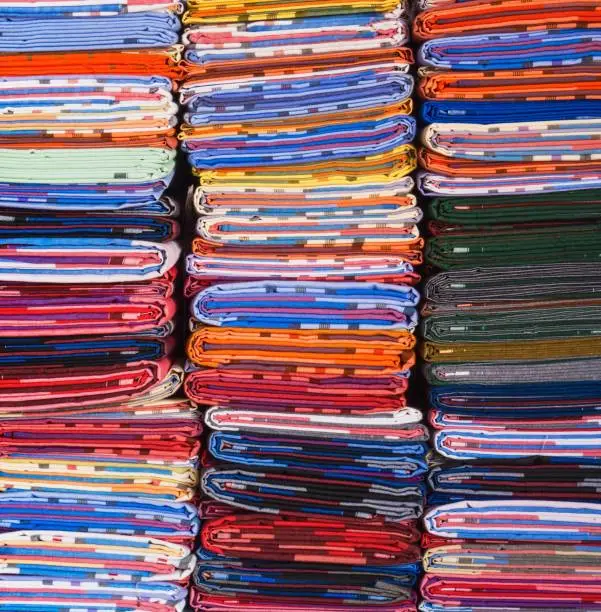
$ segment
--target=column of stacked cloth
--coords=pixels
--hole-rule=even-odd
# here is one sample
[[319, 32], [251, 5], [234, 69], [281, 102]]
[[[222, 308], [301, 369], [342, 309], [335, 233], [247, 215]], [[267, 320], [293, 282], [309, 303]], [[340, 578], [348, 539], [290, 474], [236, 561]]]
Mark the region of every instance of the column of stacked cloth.
[[417, 522], [423, 508], [427, 434], [419, 411], [407, 405], [405, 394], [414, 357], [418, 274], [422, 244], [416, 224], [420, 219], [409, 175], [416, 165], [411, 97], [413, 84], [405, 7], [388, 0], [247, 1], [224, 4], [205, 0], [190, 2], [184, 18], [185, 65], [189, 77], [180, 90], [185, 112], [180, 138], [198, 182], [192, 201], [197, 230], [187, 260], [186, 294], [190, 299], [190, 330], [185, 391], [202, 410], [210, 431], [201, 480], [201, 545], [190, 603], [196, 610], [317, 610], [324, 612], [354, 609], [402, 612], [414, 610], [419, 557]]
[[187, 582], [196, 562], [191, 548], [199, 527], [194, 499], [200, 422], [188, 401], [168, 399], [183, 383], [183, 368], [173, 361], [174, 285], [178, 257], [176, 204], [164, 194], [174, 170], [176, 108], [172, 79], [177, 78], [178, 6], [168, 1], [1, 1], [0, 13], [0, 609], [16, 612], [135, 612], [171, 612], [185, 607]]
[[425, 258], [437, 273], [426, 282], [422, 324], [425, 373], [430, 385], [430, 419], [440, 463], [430, 474], [430, 509], [425, 518], [425, 576], [422, 586], [424, 612], [504, 610], [601, 610], [601, 412], [601, 263], [601, 89], [601, 6], [597, 0], [579, 0], [572, 4], [549, 0], [465, 1], [425, 0], [415, 23], [415, 34], [423, 43], [420, 50], [422, 117], [428, 125], [422, 133], [420, 188], [429, 199], [429, 240]]

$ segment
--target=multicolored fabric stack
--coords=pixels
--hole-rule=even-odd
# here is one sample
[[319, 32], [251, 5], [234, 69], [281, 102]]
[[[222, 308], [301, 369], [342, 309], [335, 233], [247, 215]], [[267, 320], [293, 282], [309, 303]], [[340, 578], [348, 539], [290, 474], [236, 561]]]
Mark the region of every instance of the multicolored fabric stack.
[[409, 406], [405, 397], [414, 351], [419, 296], [413, 287], [420, 280], [413, 267], [421, 262], [420, 213], [410, 189], [417, 156], [411, 144], [417, 126], [411, 114], [413, 83], [405, 6], [389, 0], [352, 1], [325, 0], [309, 3], [255, 1], [224, 4], [190, 1], [184, 19], [185, 67], [189, 75], [180, 92], [186, 110], [180, 139], [199, 184], [189, 202], [197, 221], [187, 262], [186, 294], [190, 299], [190, 331], [185, 389], [188, 397], [202, 408], [210, 433], [201, 484], [202, 543], [191, 603], [197, 610], [342, 610], [347, 608], [414, 611], [419, 558], [417, 522], [424, 504], [427, 433], [419, 411]]
[[423, 98], [422, 117], [429, 124], [422, 133], [420, 188], [429, 200], [429, 239], [425, 258], [438, 273], [426, 282], [422, 350], [429, 384], [434, 448], [444, 460], [429, 476], [432, 508], [426, 517], [424, 611], [534, 610], [601, 610], [601, 581], [598, 573], [600, 501], [599, 497], [601, 365], [599, 278], [601, 199], [600, 149], [601, 13], [597, 0], [584, 0], [572, 5], [553, 0], [522, 2], [517, 0], [479, 1], [425, 0], [413, 26], [420, 43], [420, 93]]
[[177, 204], [164, 194], [174, 172], [176, 113], [173, 79], [178, 77], [179, 6], [170, 0], [52, 1], [0, 1], [0, 388], [0, 557], [0, 609], [55, 612], [69, 610], [118, 612], [183, 610], [187, 583], [196, 562], [191, 550], [199, 525], [194, 504], [201, 423], [187, 401], [167, 399], [182, 385], [183, 369], [175, 363], [174, 350], [176, 265], [179, 258]]

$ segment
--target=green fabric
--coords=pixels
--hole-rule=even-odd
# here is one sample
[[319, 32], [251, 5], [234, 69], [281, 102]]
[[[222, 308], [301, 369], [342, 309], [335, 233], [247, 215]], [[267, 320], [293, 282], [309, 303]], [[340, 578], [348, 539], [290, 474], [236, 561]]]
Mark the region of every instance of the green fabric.
[[429, 214], [432, 219], [455, 224], [472, 225], [500, 223], [547, 221], [552, 220], [580, 220], [601, 218], [601, 189], [546, 194], [503, 196], [490, 196], [466, 198], [437, 198], [429, 202]]
[[422, 334], [425, 339], [434, 342], [478, 342], [516, 340], [553, 339], [579, 337], [601, 336], [601, 305], [585, 307], [537, 308], [517, 309], [513, 311], [495, 309], [484, 314], [465, 311], [460, 311], [453, 314], [435, 314], [422, 321]]
[[0, 149], [0, 182], [60, 184], [67, 183], [88, 184], [105, 183], [134, 183], [153, 182], [166, 178], [174, 169], [175, 151], [162, 148], [128, 148], [108, 147], [106, 148], [72, 149]]
[[504, 266], [526, 264], [539, 264], [569, 262], [594, 262], [601, 261], [601, 226], [596, 224], [588, 224], [557, 228], [503, 232], [493, 235], [487, 233], [483, 234], [450, 235], [433, 237], [426, 244], [425, 256], [427, 262], [444, 270], [481, 266]]

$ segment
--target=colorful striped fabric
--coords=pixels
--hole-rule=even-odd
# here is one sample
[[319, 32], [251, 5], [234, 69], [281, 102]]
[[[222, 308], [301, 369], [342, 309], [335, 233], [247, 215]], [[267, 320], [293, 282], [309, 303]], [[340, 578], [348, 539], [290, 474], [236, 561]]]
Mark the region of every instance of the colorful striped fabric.
[[395, 522], [418, 518], [423, 510], [424, 498], [424, 486], [418, 481], [393, 480], [384, 484], [375, 481], [361, 482], [331, 476], [327, 478], [256, 470], [224, 467], [207, 469], [202, 476], [201, 484], [203, 493], [215, 499], [245, 510], [271, 514], [320, 515], [358, 518], [381, 519]]
[[599, 273], [597, 235], [601, 212], [598, 205], [600, 178], [597, 147], [601, 72], [598, 37], [601, 23], [598, 2], [586, 0], [570, 5], [554, 0], [420, 0], [412, 34], [420, 41], [417, 91], [423, 99], [418, 187], [427, 198], [428, 240], [424, 257], [433, 273], [424, 288], [421, 354], [425, 363], [434, 451], [424, 537], [424, 571], [421, 612], [580, 611], [601, 610], [601, 600], [596, 565], [599, 516], [599, 349], [596, 345]]
[[281, 281], [277, 283], [247, 283], [223, 285], [215, 285], [198, 294], [191, 304], [192, 314], [199, 321], [206, 324], [239, 328], [265, 327], [277, 329], [413, 329], [417, 322], [416, 307], [420, 297], [415, 289], [405, 286], [368, 284], [364, 283], [306, 283]]
[[419, 558], [419, 549], [416, 545], [419, 535], [414, 522], [408, 522], [390, 525], [377, 521], [344, 520], [315, 518], [308, 520], [300, 520], [292, 517], [284, 518], [252, 514], [240, 515], [230, 515], [203, 523], [201, 535], [203, 547], [210, 553], [226, 557], [234, 555], [249, 559], [266, 559], [279, 562], [290, 562], [368, 566], [392, 566], [415, 563]]
[[185, 608], [188, 584], [196, 563], [192, 550], [201, 525], [195, 504], [202, 425], [197, 410], [186, 401], [168, 399], [182, 386], [184, 373], [177, 359], [175, 338], [177, 265], [180, 253], [177, 197], [167, 192], [175, 172], [177, 108], [173, 95], [180, 74], [180, 3], [160, 0], [33, 0], [0, 0], [0, 387], [0, 516], [0, 608], [17, 612], [180, 612]]

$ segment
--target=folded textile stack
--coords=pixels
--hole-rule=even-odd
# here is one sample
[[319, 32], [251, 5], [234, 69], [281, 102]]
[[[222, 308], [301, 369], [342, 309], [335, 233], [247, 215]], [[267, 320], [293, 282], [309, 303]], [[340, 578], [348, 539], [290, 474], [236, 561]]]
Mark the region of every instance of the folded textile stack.
[[601, 16], [597, 0], [586, 0], [570, 5], [556, 1], [423, 0], [413, 30], [420, 43], [422, 118], [428, 124], [422, 134], [420, 189], [429, 200], [429, 240], [425, 257], [437, 274], [426, 282], [422, 324], [424, 369], [430, 386], [430, 418], [436, 451], [445, 459], [429, 475], [431, 510], [426, 519], [427, 527], [423, 610], [601, 610], [601, 578], [596, 572], [596, 527], [601, 511], [599, 494], [601, 366], [599, 283], [601, 279], [599, 225], [601, 218], [600, 148]]
[[196, 411], [186, 401], [168, 399], [183, 383], [183, 369], [175, 362], [175, 282], [179, 252], [176, 202], [164, 195], [174, 171], [177, 106], [173, 100], [174, 81], [178, 76], [179, 5], [171, 0], [67, 1], [0, 1], [0, 399], [0, 556], [0, 608], [8, 610], [171, 611], [184, 609], [187, 582], [196, 562], [191, 550], [199, 528], [194, 501], [200, 424]]
[[[183, 19], [187, 79], [180, 89], [185, 121], [179, 136], [198, 184], [189, 202], [196, 229], [186, 264], [185, 291], [191, 302], [185, 390], [190, 400], [203, 407], [205, 422], [211, 428], [202, 479], [201, 518], [206, 519], [191, 604], [198, 610], [335, 610], [376, 606], [378, 610], [414, 611], [418, 556], [414, 523], [424, 508], [427, 434], [420, 411], [409, 406], [405, 397], [414, 356], [418, 301], [416, 265], [421, 263], [422, 241], [416, 224], [421, 220], [409, 175], [416, 166], [411, 96], [413, 85], [405, 6], [394, 0], [321, 0], [308, 4], [255, 0], [226, 4], [191, 0]], [[410, 538], [389, 560], [361, 548], [363, 532], [374, 538]], [[324, 555], [302, 555], [302, 547], [315, 539]], [[239, 546], [216, 546], [233, 532], [240, 535]]]
[[446, 611], [525, 610], [601, 610], [600, 534], [601, 505], [597, 503], [518, 500], [462, 501], [434, 508], [424, 517], [427, 533], [423, 541], [427, 550], [424, 557], [426, 576], [422, 584], [423, 610], [430, 612]]

